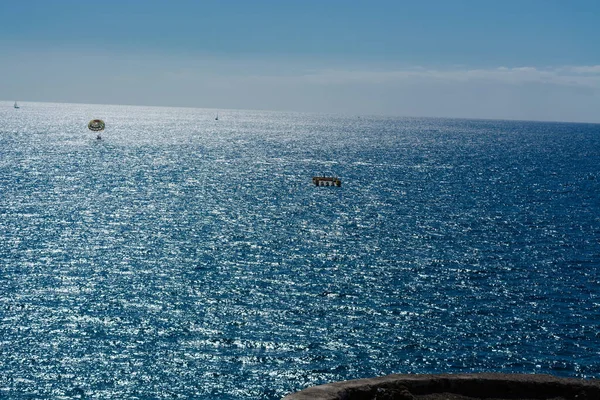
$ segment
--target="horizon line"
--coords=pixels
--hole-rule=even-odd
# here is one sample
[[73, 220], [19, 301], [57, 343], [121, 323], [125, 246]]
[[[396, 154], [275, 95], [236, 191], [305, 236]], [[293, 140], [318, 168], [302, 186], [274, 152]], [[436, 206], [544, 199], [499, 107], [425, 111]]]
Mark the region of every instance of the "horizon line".
[[376, 113], [361, 114], [350, 112], [346, 113], [340, 112], [325, 112], [309, 111], [287, 110], [235, 108], [223, 107], [209, 107], [187, 106], [130, 104], [87, 103], [81, 102], [76, 102], [25, 100], [0, 100], [0, 103], [11, 103], [18, 102], [20, 108], [24, 104], [66, 104], [97, 106], [130, 107], [174, 108], [186, 109], [219, 111], [226, 110], [235, 111], [285, 113], [291, 113], [313, 115], [325, 115], [345, 117], [370, 117], [387, 118], [410, 119], [443, 119], [458, 120], [491, 121], [524, 122], [551, 123], [582, 124], [591, 125], [600, 125], [600, 122], [588, 121], [548, 120], [513, 118], [471, 117], [463, 116], [405, 115], [394, 114]]

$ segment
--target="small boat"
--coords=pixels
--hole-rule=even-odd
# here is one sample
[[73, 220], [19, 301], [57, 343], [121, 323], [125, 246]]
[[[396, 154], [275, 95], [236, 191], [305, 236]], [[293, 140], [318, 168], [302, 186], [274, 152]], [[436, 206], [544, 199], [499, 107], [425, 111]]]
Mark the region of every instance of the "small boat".
[[312, 178], [313, 183], [317, 186], [332, 186], [341, 187], [341, 181], [339, 178], [335, 177], [316, 176]]
[[215, 120], [219, 120], [218, 112], [215, 119]]
[[15, 101], [14, 106], [15, 109], [19, 109], [20, 108], [17, 102], [18, 101]]

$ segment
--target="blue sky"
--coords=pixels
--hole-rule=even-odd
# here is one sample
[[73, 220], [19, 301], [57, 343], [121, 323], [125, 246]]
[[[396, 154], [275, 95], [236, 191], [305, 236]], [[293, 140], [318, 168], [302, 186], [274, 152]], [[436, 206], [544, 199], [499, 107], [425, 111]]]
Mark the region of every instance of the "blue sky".
[[444, 0], [430, 1], [250, 0], [193, 1], [189, 0], [107, 0], [101, 1], [69, 0], [0, 0], [0, 100], [72, 102], [308, 111], [360, 114], [559, 120], [600, 122], [600, 1], [574, 0]]

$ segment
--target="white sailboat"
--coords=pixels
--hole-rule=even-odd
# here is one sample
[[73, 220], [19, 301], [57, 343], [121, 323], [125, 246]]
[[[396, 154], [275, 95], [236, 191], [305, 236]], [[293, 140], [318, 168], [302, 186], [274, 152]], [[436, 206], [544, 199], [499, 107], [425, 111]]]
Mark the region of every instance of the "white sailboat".
[[219, 120], [218, 113], [218, 111], [215, 119], [215, 120]]
[[14, 106], [15, 110], [16, 109], [20, 108], [18, 105], [17, 101], [15, 101]]

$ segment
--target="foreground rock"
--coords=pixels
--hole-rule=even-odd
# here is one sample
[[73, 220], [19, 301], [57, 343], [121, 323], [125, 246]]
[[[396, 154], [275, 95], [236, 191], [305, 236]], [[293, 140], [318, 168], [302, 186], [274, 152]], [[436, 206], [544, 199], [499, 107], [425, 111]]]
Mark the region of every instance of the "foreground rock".
[[287, 396], [282, 400], [470, 400], [474, 399], [501, 400], [600, 400], [600, 379], [589, 380], [570, 378], [562, 378], [546, 375], [499, 374], [484, 373], [480, 374], [404, 375], [390, 375], [376, 378], [345, 381], [332, 383], [308, 388]]

